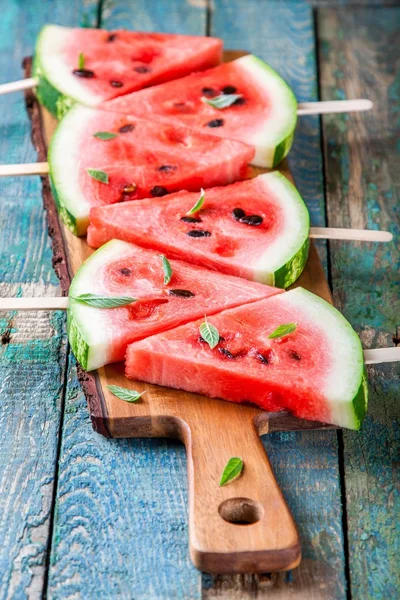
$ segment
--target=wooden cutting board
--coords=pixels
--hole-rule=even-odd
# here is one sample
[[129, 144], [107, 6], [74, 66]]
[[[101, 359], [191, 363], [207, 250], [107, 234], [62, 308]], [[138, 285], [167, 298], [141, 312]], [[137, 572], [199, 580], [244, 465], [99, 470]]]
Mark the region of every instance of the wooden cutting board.
[[[279, 430], [312, 429], [330, 426], [299, 420], [286, 413], [268, 413], [251, 406], [238, 405], [193, 394], [127, 380], [123, 375], [123, 364], [114, 364], [90, 373], [78, 370], [79, 377], [86, 396], [93, 426], [97, 432], [109, 437], [121, 438], [144, 437], [164, 437], [179, 438], [186, 445], [189, 483], [189, 521], [190, 555], [195, 565], [201, 570], [212, 573], [258, 573], [288, 570], [297, 566], [301, 558], [300, 540], [295, 524], [275, 479], [259, 435]], [[62, 292], [66, 296], [72, 278], [84, 260], [93, 252], [84, 239], [75, 237], [59, 220], [50, 189], [49, 180], [47, 176], [42, 178], [44, 205], [46, 209], [53, 250], [53, 264], [61, 283]], [[38, 152], [38, 161], [46, 161], [48, 144], [56, 125], [55, 119], [38, 104], [32, 91], [26, 91], [26, 103], [32, 126], [32, 138]], [[306, 288], [332, 303], [330, 291], [315, 246], [311, 243], [310, 254], [305, 270], [296, 284]], [[245, 466], [241, 477], [224, 487], [219, 487], [219, 480], [224, 467], [231, 456], [240, 456], [244, 461]], [[127, 403], [113, 396], [106, 387], [112, 384], [147, 392], [142, 401], [134, 404]], [[244, 52], [225, 52], [226, 61], [242, 56]], [[280, 171], [292, 180], [286, 160], [280, 166]], [[31, 59], [24, 59], [25, 76], [30, 77]], [[252, 177], [264, 171], [260, 169], [253, 169]]]

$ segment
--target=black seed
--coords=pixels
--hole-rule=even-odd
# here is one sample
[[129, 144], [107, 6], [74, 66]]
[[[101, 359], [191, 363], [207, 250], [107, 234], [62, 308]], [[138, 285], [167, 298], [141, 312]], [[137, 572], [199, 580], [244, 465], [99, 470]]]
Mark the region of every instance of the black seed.
[[169, 295], [176, 296], [184, 298], [188, 298], [193, 297], [196, 295], [194, 293], [188, 290], [180, 289], [171, 289], [169, 290], [168, 291]]
[[232, 105], [242, 105], [246, 103], [246, 99], [243, 97], [239, 97], [241, 98], [238, 98], [234, 101]]
[[162, 166], [158, 167], [158, 170], [162, 172], [166, 172], [173, 171], [177, 170], [177, 166], [173, 165], [160, 165]]
[[222, 88], [222, 93], [227, 95], [236, 93], [237, 89], [237, 88], [231, 85], [227, 85]]
[[86, 78], [91, 78], [95, 77], [95, 73], [93, 71], [85, 69], [75, 69], [74, 71], [73, 69], [73, 74], [79, 77]]
[[117, 88], [123, 87], [123, 82], [114, 80], [111, 80], [110, 83], [111, 86]]
[[164, 196], [168, 194], [168, 190], [165, 187], [161, 186], [154, 186], [150, 191], [152, 197], [160, 197]]
[[126, 276], [130, 276], [131, 274], [131, 270], [128, 268], [122, 268], [118, 271], [123, 275]]
[[135, 128], [136, 127], [132, 124], [128, 124], [121, 127], [120, 127], [118, 131], [123, 134], [125, 133], [132, 132]]
[[208, 231], [204, 230], [192, 230], [188, 232], [187, 231], [187, 235], [191, 237], [197, 238], [204, 237], [210, 237], [211, 235], [212, 234]]
[[143, 66], [137, 66], [139, 67], [135, 67], [134, 70], [135, 71], [140, 74], [142, 74], [146, 73], [151, 72], [151, 69], [149, 67]]
[[293, 350], [289, 350], [288, 355], [289, 353], [290, 358], [295, 359], [293, 360], [299, 361], [301, 360], [301, 356], [295, 351]]
[[182, 221], [188, 223], [198, 223], [202, 222], [200, 218], [196, 217], [184, 216], [179, 219]]
[[235, 357], [230, 351], [224, 348], [220, 347], [219, 346], [218, 351], [222, 354], [227, 358], [230, 359], [234, 359]]
[[184, 107], [186, 103], [184, 102], [177, 102], [173, 104], [175, 107]]
[[261, 216], [257, 215], [245, 215], [239, 219], [241, 223], [242, 223], [253, 226], [257, 226], [263, 223], [263, 219]]
[[261, 353], [257, 352], [256, 357], [261, 362], [264, 364], [269, 364], [269, 358], [267, 357]]
[[116, 40], [117, 38], [117, 34], [115, 33], [111, 33], [108, 37], [107, 41], [110, 42], [112, 42]]
[[239, 220], [245, 217], [245, 212], [243, 209], [239, 208], [235, 208], [232, 212], [233, 215], [236, 220]]
[[212, 97], [216, 95], [217, 95], [217, 93], [213, 88], [207, 87], [203, 87], [202, 90], [202, 94], [207, 97]]
[[215, 128], [220, 127], [224, 125], [224, 120], [222, 119], [216, 119], [209, 121], [207, 124], [208, 127]]

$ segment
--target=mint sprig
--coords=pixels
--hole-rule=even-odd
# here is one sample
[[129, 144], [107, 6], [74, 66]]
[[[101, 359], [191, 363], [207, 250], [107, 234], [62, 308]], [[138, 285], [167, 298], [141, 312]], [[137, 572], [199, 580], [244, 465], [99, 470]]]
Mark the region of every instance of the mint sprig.
[[88, 174], [94, 179], [102, 183], [108, 184], [109, 182], [109, 178], [107, 173], [101, 170], [93, 169], [87, 169]]
[[216, 327], [208, 322], [205, 316], [205, 321], [201, 324], [199, 328], [200, 334], [204, 341], [209, 345], [211, 349], [215, 348], [219, 342], [220, 336], [218, 331]]
[[76, 296], [71, 296], [71, 299], [83, 304], [93, 307], [98, 308], [114, 308], [128, 305], [138, 300], [132, 297], [126, 296], [108, 297], [90, 293], [86, 293]]
[[172, 273], [173, 273], [171, 265], [169, 261], [164, 255], [160, 255], [160, 256], [162, 260], [162, 264], [164, 275], [164, 284], [167, 285], [170, 283], [172, 277]]
[[190, 215], [194, 214], [199, 211], [200, 211], [204, 203], [205, 199], [205, 193], [204, 189], [201, 189], [200, 194], [200, 196], [198, 200], [195, 204], [186, 214], [186, 215]]
[[242, 459], [238, 457], [233, 457], [229, 459], [229, 460], [223, 471], [220, 481], [219, 485], [223, 486], [232, 481], [236, 479], [241, 475], [244, 465], [244, 463]]
[[118, 134], [110, 132], [105, 131], [101, 131], [94, 133], [93, 136], [98, 139], [106, 141], [118, 137]]
[[243, 97], [241, 94], [222, 94], [213, 98], [202, 97], [201, 100], [205, 103], [219, 110], [222, 110], [229, 107], [235, 103], [235, 102]]
[[297, 327], [297, 323], [294, 322], [292, 323], [283, 324], [277, 327], [272, 333], [268, 335], [268, 339], [280, 338], [286, 336], [295, 331]]
[[140, 392], [135, 391], [137, 390], [132, 390], [118, 386], [114, 385], [108, 385], [107, 387], [111, 392], [113, 394], [117, 397], [127, 402], [133, 403], [137, 402], [146, 391]]

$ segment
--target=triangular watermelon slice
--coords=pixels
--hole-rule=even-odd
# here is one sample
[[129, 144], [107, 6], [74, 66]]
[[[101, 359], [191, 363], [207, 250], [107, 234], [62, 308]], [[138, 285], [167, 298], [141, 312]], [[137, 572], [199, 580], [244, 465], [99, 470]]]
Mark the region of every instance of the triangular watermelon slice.
[[35, 53], [33, 76], [40, 78], [37, 92], [40, 100], [53, 114], [57, 114], [57, 101], [62, 103], [76, 101], [91, 106], [96, 106], [106, 100], [137, 90], [187, 75], [192, 72], [210, 68], [220, 63], [222, 58], [222, 40], [216, 38], [158, 33], [132, 32], [121, 30], [111, 32], [99, 29], [70, 28], [47, 24], [41, 31], [38, 37]]
[[[92, 370], [110, 362], [123, 360], [128, 343], [196, 319], [205, 314], [213, 314], [227, 308], [249, 303], [280, 293], [278, 289], [220, 274], [178, 261], [170, 261], [172, 276], [169, 284], [164, 284], [163, 258], [158, 254], [115, 239], [104, 246], [90, 257], [81, 267], [74, 278], [69, 290], [70, 304], [68, 314], [68, 330], [70, 343], [76, 357], [86, 370]], [[127, 306], [115, 308], [95, 308], [75, 299], [83, 294], [93, 294], [104, 297], [129, 296], [139, 300]]]
[[166, 122], [176, 122], [226, 138], [237, 140], [256, 147], [253, 164], [262, 167], [274, 167], [284, 158], [290, 149], [297, 120], [297, 103], [293, 92], [280, 76], [262, 60], [253, 55], [248, 55], [204, 72], [192, 74], [179, 81], [174, 81], [116, 99], [103, 105], [104, 108], [156, 119]]
[[88, 244], [97, 248], [114, 237], [163, 252], [170, 256], [232, 275], [280, 287], [286, 288], [300, 276], [307, 258], [309, 243], [309, 215], [305, 204], [294, 186], [280, 172], [271, 172], [246, 181], [223, 187], [207, 189], [204, 195], [204, 203], [199, 211], [191, 215], [187, 214], [199, 199], [200, 193], [181, 192], [164, 198], [142, 200], [92, 209], [90, 213], [90, 225], [88, 229]]
[[[126, 362], [126, 375], [130, 378], [237, 402], [252, 402], [267, 411], [290, 410], [296, 417], [330, 423], [352, 429], [360, 428], [366, 410], [367, 392], [361, 343], [357, 335], [345, 318], [333, 307], [320, 298], [301, 288], [245, 306], [226, 311], [208, 318], [208, 324], [216, 327], [220, 337], [217, 346], [212, 349], [202, 338], [199, 328], [204, 319], [146, 339], [128, 346]], [[297, 326], [293, 332], [282, 337], [268, 338], [280, 325], [293, 323]]]
[[217, 185], [224, 185], [244, 177], [253, 154], [253, 149], [241, 143], [198, 132], [179, 125], [167, 125], [126, 115], [98, 110], [76, 105], [63, 118], [51, 140], [48, 158], [51, 178], [61, 216], [75, 234], [84, 235], [88, 224], [90, 208], [139, 198], [160, 197], [171, 192], [186, 189], [194, 191]]

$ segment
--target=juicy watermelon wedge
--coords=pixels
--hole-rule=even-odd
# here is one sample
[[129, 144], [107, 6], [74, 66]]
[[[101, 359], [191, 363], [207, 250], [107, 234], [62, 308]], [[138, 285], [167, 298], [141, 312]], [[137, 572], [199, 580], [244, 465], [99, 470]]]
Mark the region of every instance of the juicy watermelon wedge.
[[[254, 165], [267, 168], [276, 166], [286, 155], [290, 149], [297, 120], [297, 103], [293, 92], [280, 76], [262, 60], [253, 55], [248, 55], [204, 72], [194, 73], [179, 81], [174, 81], [113, 100], [105, 104], [103, 108], [160, 120], [166, 122], [175, 122], [204, 131], [208, 131], [218, 136], [240, 141], [255, 147]], [[239, 96], [232, 105], [221, 109], [211, 106], [206, 102], [225, 95], [235, 94]]]
[[[198, 132], [179, 125], [167, 125], [126, 115], [98, 110], [76, 105], [63, 118], [51, 140], [48, 159], [50, 168], [50, 175], [61, 217], [76, 235], [83, 235], [88, 225], [90, 208], [139, 198], [158, 197], [181, 189], [198, 190], [212, 186], [227, 184], [244, 177], [253, 154], [253, 149], [241, 143]], [[116, 135], [111, 139], [99, 139], [93, 136], [99, 132]], [[88, 173], [89, 169], [102, 173], [103, 182], [94, 178]]]
[[[57, 102], [64, 96], [70, 100], [91, 106], [96, 106], [105, 101], [136, 90], [184, 76], [192, 72], [210, 68], [220, 63], [222, 58], [222, 41], [216, 38], [170, 34], [117, 31], [110, 32], [98, 29], [69, 28], [52, 25], [46, 25], [41, 31], [38, 37], [35, 53], [33, 76], [40, 78], [37, 90], [39, 99], [53, 114], [57, 114]], [[84, 64], [80, 69], [79, 57], [82, 53]]]
[[[171, 261], [172, 277], [169, 285], [164, 285], [164, 274], [160, 255], [121, 241], [115, 240], [108, 243], [86, 260], [73, 279], [69, 292], [68, 333], [73, 352], [84, 369], [89, 370], [98, 368], [107, 363], [123, 360], [127, 346], [131, 342], [160, 332], [199, 318], [206, 313], [213, 314], [227, 308], [249, 303], [280, 293], [280, 290], [225, 275], [217, 274], [205, 269], [177, 261]], [[94, 308], [73, 299], [87, 293], [108, 297], [127, 296], [139, 299], [130, 305], [116, 308]]]
[[[126, 362], [126, 375], [130, 378], [240, 403], [249, 401], [268, 411], [288, 410], [298, 417], [330, 423], [352, 429], [359, 429], [367, 407], [367, 391], [361, 343], [357, 335], [345, 318], [334, 308], [323, 300], [302, 288], [298, 288], [246, 306], [228, 310], [209, 318], [208, 322], [216, 327], [221, 338], [214, 350], [200, 337], [199, 328], [204, 319], [146, 339], [128, 346]], [[281, 338], [269, 339], [269, 335], [280, 325], [294, 322], [298, 325], [294, 332]]]
[[[284, 288], [292, 284], [300, 275], [307, 259], [309, 243], [309, 215], [305, 204], [294, 186], [280, 172], [272, 172], [230, 186], [207, 189], [203, 206], [200, 211], [188, 217], [187, 214], [199, 198], [199, 193], [180, 192], [163, 198], [142, 200], [93, 208], [90, 213], [90, 225], [88, 229], [88, 243], [95, 248], [114, 238], [120, 239], [162, 252], [169, 256], [225, 273]], [[208, 233], [202, 237], [192, 237], [192, 231]]]

